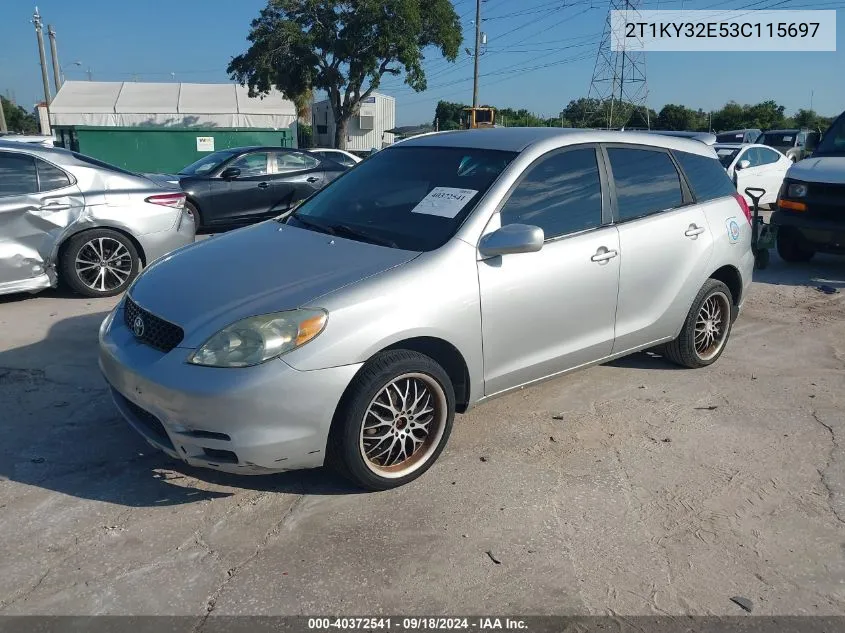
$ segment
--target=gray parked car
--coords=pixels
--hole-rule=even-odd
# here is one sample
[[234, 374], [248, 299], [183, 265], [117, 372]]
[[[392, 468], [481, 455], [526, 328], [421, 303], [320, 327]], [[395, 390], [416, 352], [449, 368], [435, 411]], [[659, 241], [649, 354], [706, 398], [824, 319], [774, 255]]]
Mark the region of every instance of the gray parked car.
[[0, 293], [33, 292], [56, 285], [60, 279], [78, 293], [92, 297], [112, 296], [126, 290], [142, 267], [171, 251], [194, 241], [195, 229], [192, 218], [184, 211], [185, 194], [178, 190], [167, 190], [143, 177], [80, 154], [63, 149], [0, 141]]
[[381, 489], [402, 485], [423, 473], [444, 449], [455, 414], [497, 395], [573, 370], [662, 345], [667, 358], [688, 368], [707, 366], [721, 355], [752, 278], [750, 212], [709, 146], [693, 140], [630, 132], [516, 128], [437, 133], [405, 140], [370, 157], [304, 202], [291, 214], [194, 245], [147, 269], [100, 327], [100, 364], [121, 413], [152, 445], [187, 463], [237, 473], [264, 473], [332, 464], [364, 488]]

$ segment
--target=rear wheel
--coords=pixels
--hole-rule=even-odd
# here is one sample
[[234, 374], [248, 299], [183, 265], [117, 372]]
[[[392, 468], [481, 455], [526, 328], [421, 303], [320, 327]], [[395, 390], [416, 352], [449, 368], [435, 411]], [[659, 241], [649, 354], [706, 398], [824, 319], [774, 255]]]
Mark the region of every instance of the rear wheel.
[[327, 462], [342, 474], [365, 489], [383, 490], [403, 485], [422, 475], [434, 462], [442, 451], [450, 435], [455, 409], [454, 390], [448, 375], [438, 363], [423, 354], [406, 350], [394, 350], [379, 354], [369, 361], [354, 378], [339, 406], [330, 434], [327, 452]]
[[138, 274], [140, 267], [140, 257], [131, 240], [119, 232], [108, 229], [97, 229], [78, 234], [72, 237], [63, 251], [60, 264], [61, 279], [76, 293], [89, 297], [107, 297], [117, 295], [128, 287]]
[[700, 368], [714, 363], [721, 355], [729, 337], [733, 319], [733, 305], [731, 292], [723, 282], [713, 279], [708, 279], [699, 292], [694, 301], [678, 338], [666, 345], [664, 349], [665, 356], [674, 363], [690, 368]]
[[807, 248], [803, 242], [799, 233], [789, 227], [782, 227], [778, 229], [777, 238], [777, 250], [780, 257], [785, 261], [791, 263], [796, 263], [807, 262], [814, 256], [815, 252], [811, 249]]

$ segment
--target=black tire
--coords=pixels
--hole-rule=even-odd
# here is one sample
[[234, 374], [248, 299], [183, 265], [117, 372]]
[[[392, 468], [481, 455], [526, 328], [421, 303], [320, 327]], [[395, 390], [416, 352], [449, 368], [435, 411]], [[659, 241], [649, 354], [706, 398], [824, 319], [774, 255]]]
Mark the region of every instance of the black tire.
[[780, 257], [785, 261], [791, 263], [801, 263], [810, 261], [816, 252], [808, 248], [802, 243], [800, 234], [796, 231], [792, 230], [788, 227], [780, 227], [777, 236], [777, 250]]
[[[60, 277], [73, 291], [87, 297], [110, 297], [121, 293], [132, 283], [139, 273], [141, 262], [138, 252], [131, 240], [122, 233], [109, 229], [95, 229], [74, 235], [63, 248], [60, 260]], [[96, 261], [107, 261], [113, 257], [113, 267], [100, 271]], [[98, 275], [92, 285], [92, 275]], [[98, 256], [98, 250], [102, 250], [103, 257]], [[78, 260], [85, 262], [77, 265]]]
[[185, 210], [193, 217], [195, 225], [195, 229], [198, 233], [202, 226], [202, 218], [199, 210], [195, 204], [190, 201], [185, 201]]
[[[735, 308], [730, 290], [723, 282], [713, 279], [708, 279], [702, 287], [694, 301], [678, 337], [664, 346], [663, 351], [667, 359], [679, 365], [689, 368], [699, 368], [707, 366], [715, 362], [722, 354], [727, 344], [732, 326]], [[714, 349], [708, 348], [699, 351], [696, 346], [696, 326], [704, 305], [710, 298], [716, 298], [718, 303], [722, 303], [722, 297], [725, 303], [720, 309], [728, 314], [722, 314], [721, 321], [723, 328], [718, 334], [719, 340], [718, 347]]]
[[[392, 350], [378, 354], [366, 363], [351, 382], [340, 402], [331, 427], [327, 448], [327, 464], [362, 488], [375, 491], [399, 487], [421, 476], [438, 458], [449, 438], [455, 414], [455, 398], [453, 386], [445, 370], [431, 358], [417, 352], [406, 350]], [[413, 415], [406, 420], [403, 414], [397, 418], [385, 410], [384, 417], [393, 419], [388, 423], [374, 418], [369, 411], [372, 405], [378, 407], [376, 400], [384, 397], [384, 390], [396, 380], [417, 381], [426, 389], [430, 389], [432, 408], [430, 432], [423, 439], [409, 437], [415, 429], [409, 425], [415, 424]], [[379, 427], [386, 428], [385, 439], [371, 437], [370, 451], [382, 451], [386, 442], [391, 441], [386, 459], [390, 459], [394, 450], [409, 446], [413, 449], [410, 457], [394, 466], [387, 464], [381, 466], [366, 456], [365, 433]], [[420, 447], [415, 446], [413, 439], [421, 441]], [[400, 466], [407, 464], [404, 471]]]

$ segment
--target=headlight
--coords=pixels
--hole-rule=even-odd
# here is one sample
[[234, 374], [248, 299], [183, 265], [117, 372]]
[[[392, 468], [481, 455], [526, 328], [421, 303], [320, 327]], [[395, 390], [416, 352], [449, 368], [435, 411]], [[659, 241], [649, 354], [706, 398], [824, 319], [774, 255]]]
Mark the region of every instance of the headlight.
[[328, 316], [325, 311], [317, 309], [303, 309], [267, 314], [243, 319], [224, 328], [210, 338], [188, 358], [188, 362], [199, 365], [215, 367], [245, 367], [259, 364], [297, 348], [312, 340], [322, 332], [326, 324]]
[[808, 188], [806, 184], [800, 183], [790, 183], [787, 188], [787, 192], [786, 197], [791, 198], [801, 198], [806, 197], [808, 192]]

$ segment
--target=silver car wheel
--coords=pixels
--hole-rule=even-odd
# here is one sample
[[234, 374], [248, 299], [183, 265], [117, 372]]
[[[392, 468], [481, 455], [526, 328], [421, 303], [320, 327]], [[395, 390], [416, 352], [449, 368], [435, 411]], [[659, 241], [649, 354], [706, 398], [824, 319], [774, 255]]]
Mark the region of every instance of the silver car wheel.
[[448, 415], [447, 401], [443, 389], [435, 379], [424, 373], [407, 373], [395, 378], [379, 391], [370, 403], [365, 414], [360, 436], [360, 451], [366, 465], [373, 473], [386, 478], [398, 478], [408, 475], [424, 465], [436, 450], [443, 436]]
[[719, 354], [727, 338], [731, 315], [730, 300], [723, 292], [714, 292], [703, 302], [696, 318], [694, 342], [696, 354], [702, 361], [710, 360]]
[[132, 272], [133, 264], [132, 256], [127, 248], [117, 239], [106, 237], [97, 237], [86, 242], [78, 252], [75, 259], [75, 270], [78, 277], [85, 285], [94, 290], [100, 292], [110, 291], [123, 285], [129, 278]]

